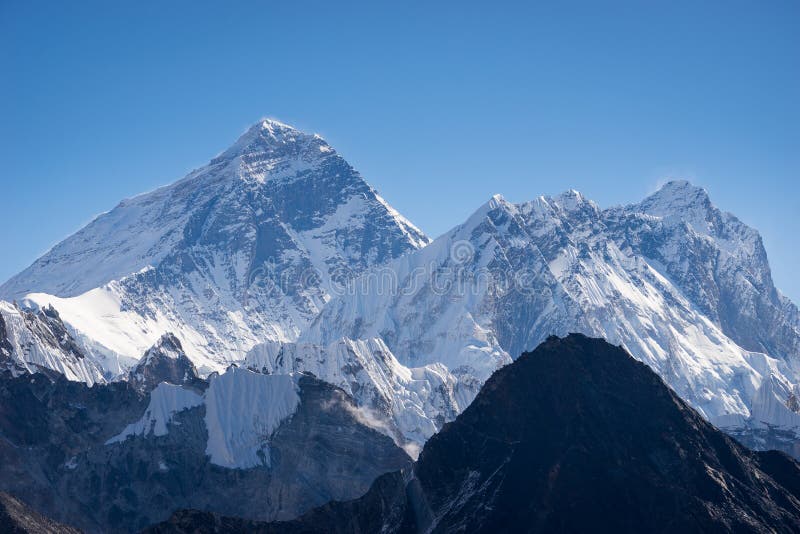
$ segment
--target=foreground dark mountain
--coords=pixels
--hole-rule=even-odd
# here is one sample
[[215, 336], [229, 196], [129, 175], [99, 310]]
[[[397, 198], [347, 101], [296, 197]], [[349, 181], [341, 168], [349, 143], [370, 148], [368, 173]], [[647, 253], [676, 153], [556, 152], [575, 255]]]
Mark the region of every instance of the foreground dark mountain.
[[[166, 336], [144, 357], [136, 372], [145, 379], [88, 387], [52, 372], [15, 376], [7, 371], [0, 372], [0, 491], [8, 491], [38, 513], [89, 532], [132, 532], [164, 519], [180, 508], [199, 508], [236, 516], [262, 520], [290, 519], [333, 499], [348, 499], [363, 494], [378, 475], [408, 466], [412, 460], [391, 439], [366, 425], [352, 399], [338, 388], [309, 376], [270, 376], [235, 368], [205, 381], [183, 367], [185, 356], [172, 336]], [[139, 387], [157, 385], [148, 393]]]
[[469, 408], [428, 442], [413, 469], [383, 475], [360, 500], [327, 504], [292, 522], [260, 524], [194, 511], [180, 512], [165, 523], [153, 528], [153, 532], [231, 532], [243, 530], [265, 532], [580, 532], [585, 531], [644, 532], [756, 531], [765, 532], [788, 532], [800, 530], [800, 468], [796, 462], [779, 452], [750, 452], [707, 422], [671, 391], [655, 373], [622, 350], [603, 341], [574, 334], [562, 339], [553, 337], [492, 376]]

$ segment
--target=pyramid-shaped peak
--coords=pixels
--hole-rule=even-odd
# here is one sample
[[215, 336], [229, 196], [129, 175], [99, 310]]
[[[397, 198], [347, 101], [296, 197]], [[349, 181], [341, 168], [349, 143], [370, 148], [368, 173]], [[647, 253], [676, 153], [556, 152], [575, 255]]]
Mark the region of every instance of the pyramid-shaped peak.
[[712, 220], [719, 215], [719, 211], [712, 203], [707, 192], [704, 188], [696, 186], [685, 180], [668, 181], [657, 191], [639, 203], [628, 207], [629, 211], [655, 216], [674, 223], [687, 224], [699, 233], [709, 235], [715, 232]]
[[693, 208], [710, 208], [710, 197], [704, 188], [696, 186], [685, 180], [673, 180], [666, 183], [658, 190], [639, 204], [644, 212], [654, 215], [662, 216]]
[[306, 133], [292, 126], [275, 119], [265, 118], [260, 120], [247, 130], [253, 132], [263, 135], [272, 137], [276, 139], [281, 139], [285, 138], [289, 139], [301, 137], [314, 137], [314, 135]]
[[268, 154], [273, 157], [285, 156], [290, 157], [302, 157], [306, 159], [310, 157], [321, 157], [336, 153], [320, 135], [304, 132], [292, 126], [275, 119], [265, 118], [255, 123], [244, 132], [231, 147], [224, 151], [214, 162], [222, 160], [230, 160], [236, 157], [252, 154]]
[[678, 195], [687, 196], [692, 198], [701, 197], [709, 197], [707, 192], [702, 186], [697, 186], [686, 180], [670, 180], [660, 187], [658, 191], [653, 196], [673, 196]]
[[181, 344], [178, 338], [172, 333], [169, 332], [164, 334], [160, 337], [156, 343], [150, 350], [159, 350], [163, 351], [165, 350], [170, 351], [174, 353], [182, 353], [183, 349]]
[[149, 349], [145, 353], [139, 362], [129, 373], [129, 379], [134, 387], [144, 392], [152, 390], [161, 382], [167, 382], [178, 385], [192, 382], [197, 378], [198, 374], [194, 364], [186, 355], [177, 337], [171, 333], [166, 333]]
[[589, 202], [583, 194], [574, 189], [570, 189], [552, 198], [553, 202], [563, 209], [570, 211], [576, 209]]

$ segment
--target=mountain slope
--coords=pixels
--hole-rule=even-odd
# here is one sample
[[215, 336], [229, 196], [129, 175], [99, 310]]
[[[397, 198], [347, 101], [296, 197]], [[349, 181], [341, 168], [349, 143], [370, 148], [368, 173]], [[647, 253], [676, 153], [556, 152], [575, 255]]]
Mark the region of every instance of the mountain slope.
[[243, 529], [254, 532], [570, 532], [596, 531], [619, 532], [794, 532], [800, 527], [800, 465], [779, 452], [751, 453], [704, 420], [669, 389], [657, 375], [618, 347], [577, 334], [561, 339], [554, 337], [492, 375], [469, 408], [428, 442], [411, 471], [388, 474], [378, 479], [366, 495], [355, 501], [327, 504], [294, 521], [283, 523], [250, 523], [200, 512], [180, 512], [150, 532], [232, 532]]
[[165, 332], [174, 332], [202, 373], [223, 369], [226, 363], [241, 359], [252, 345], [266, 340], [293, 341], [344, 279], [428, 243], [428, 238], [390, 207], [332, 147], [318, 136], [305, 134], [276, 121], [264, 120], [253, 126], [229, 149], [178, 182], [125, 201], [62, 242], [0, 288], [0, 296], [38, 306], [53, 304], [88, 353], [103, 365], [108, 374], [120, 374]]
[[[484, 381], [494, 370], [551, 335], [581, 332], [620, 344], [659, 373], [676, 392], [712, 422], [738, 434], [782, 430], [785, 439], [752, 444], [790, 449], [800, 430], [800, 417], [786, 402], [797, 392], [796, 347], [800, 338], [796, 309], [773, 287], [766, 258], [758, 233], [712, 206], [704, 190], [676, 181], [637, 205], [604, 210], [575, 191], [516, 205], [495, 196], [467, 220], [423, 249], [408, 254], [351, 284], [352, 290], [330, 302], [301, 337], [301, 341], [323, 343], [342, 337], [383, 339], [402, 365], [416, 366], [442, 362], [458, 379]], [[381, 276], [384, 271], [393, 273], [392, 285], [388, 287]], [[752, 344], [743, 332], [761, 341]], [[754, 352], [742, 346], [775, 352]]]
[[50, 520], [33, 511], [26, 505], [14, 497], [4, 492], [0, 492], [0, 522], [3, 526], [3, 531], [8, 534], [79, 534], [78, 530]]
[[17, 304], [0, 301], [0, 369], [6, 369], [15, 374], [41, 370], [58, 372], [71, 380], [84, 382], [90, 385], [104, 381], [102, 369], [87, 357], [68, 331], [55, 308], [47, 306], [35, 311], [22, 310]]
[[620, 228], [623, 232], [637, 225], [624, 222], [644, 215], [660, 218], [657, 224], [643, 225], [637, 236], [627, 236], [625, 242], [631, 242], [638, 252], [663, 266], [664, 271], [703, 313], [722, 329], [725, 334], [746, 350], [766, 353], [787, 360], [797, 371], [800, 354], [800, 323], [797, 306], [775, 289], [761, 236], [730, 213], [722, 212], [714, 206], [705, 191], [684, 181], [671, 182], [639, 204], [609, 214], [612, 220], [619, 218]]
[[309, 376], [265, 375], [233, 367], [224, 374], [182, 386], [163, 382], [144, 395], [127, 381], [90, 387], [54, 374], [53, 380], [43, 373], [16, 377], [0, 372], [0, 491], [20, 497], [39, 513], [90, 532], [131, 532], [165, 519], [176, 509], [191, 507], [260, 520], [289, 519], [333, 499], [350, 499], [364, 493], [377, 475], [409, 465], [411, 459], [383, 433], [379, 423], [360, 416], [359, 409], [345, 391]]

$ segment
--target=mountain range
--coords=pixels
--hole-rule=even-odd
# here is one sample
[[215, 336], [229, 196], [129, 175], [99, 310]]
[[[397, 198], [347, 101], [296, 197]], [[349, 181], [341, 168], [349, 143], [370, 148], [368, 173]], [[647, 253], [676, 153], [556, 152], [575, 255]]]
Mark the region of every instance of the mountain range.
[[[300, 339], [324, 342], [341, 337], [362, 338], [381, 337], [403, 365], [416, 366], [442, 362], [459, 380], [483, 382], [496, 369], [551, 335], [580, 332], [617, 342], [654, 369], [679, 395], [715, 424], [751, 442], [792, 450], [800, 423], [795, 404], [800, 333], [796, 306], [775, 289], [760, 236], [733, 216], [714, 207], [705, 191], [686, 182], [670, 182], [639, 204], [603, 210], [576, 191], [515, 205], [496, 195], [467, 220], [426, 247], [403, 256], [378, 270], [378, 275], [361, 277], [355, 288], [329, 303]], [[391, 272], [397, 289], [387, 290], [380, 272]]]
[[[17, 400], [0, 406], [0, 451], [5, 457], [0, 486], [54, 519], [93, 531], [130, 530], [163, 520], [176, 508], [193, 508], [255, 520], [289, 519], [330, 500], [356, 498], [379, 474], [402, 467], [474, 402], [485, 384], [525, 352], [551, 338], [575, 332], [608, 340], [651, 368], [675, 393], [704, 419], [754, 449], [780, 449], [800, 458], [800, 310], [775, 288], [760, 234], [713, 204], [705, 190], [682, 181], [669, 182], [640, 203], [603, 209], [575, 190], [514, 205], [497, 194], [456, 227], [433, 241], [391, 207], [325, 140], [273, 120], [261, 120], [246, 131], [229, 149], [175, 183], [124, 201], [60, 243], [0, 287], [0, 389]], [[155, 480], [161, 497], [143, 504]], [[213, 499], [220, 487], [231, 492], [230, 499]], [[76, 494], [63, 510], [54, 505]], [[42, 420], [27, 420], [25, 413], [38, 413]]]

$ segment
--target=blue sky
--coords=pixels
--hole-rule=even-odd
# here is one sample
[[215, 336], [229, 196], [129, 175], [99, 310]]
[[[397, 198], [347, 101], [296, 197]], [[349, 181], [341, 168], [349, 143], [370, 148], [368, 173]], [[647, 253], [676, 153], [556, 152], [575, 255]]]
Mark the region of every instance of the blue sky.
[[0, 184], [3, 224], [1, 281], [23, 268], [52, 245], [122, 199], [172, 181], [208, 161], [261, 116], [269, 116], [324, 135], [397, 209], [434, 237], [460, 222], [496, 192], [516, 202], [573, 188], [606, 206], [639, 200], [668, 177], [685, 178], [708, 188], [715, 203], [762, 231], [778, 287], [799, 303], [800, 163], [800, 3], [795, 1], [475, 2], [144, 2], [48, 2], [0, 0]]

